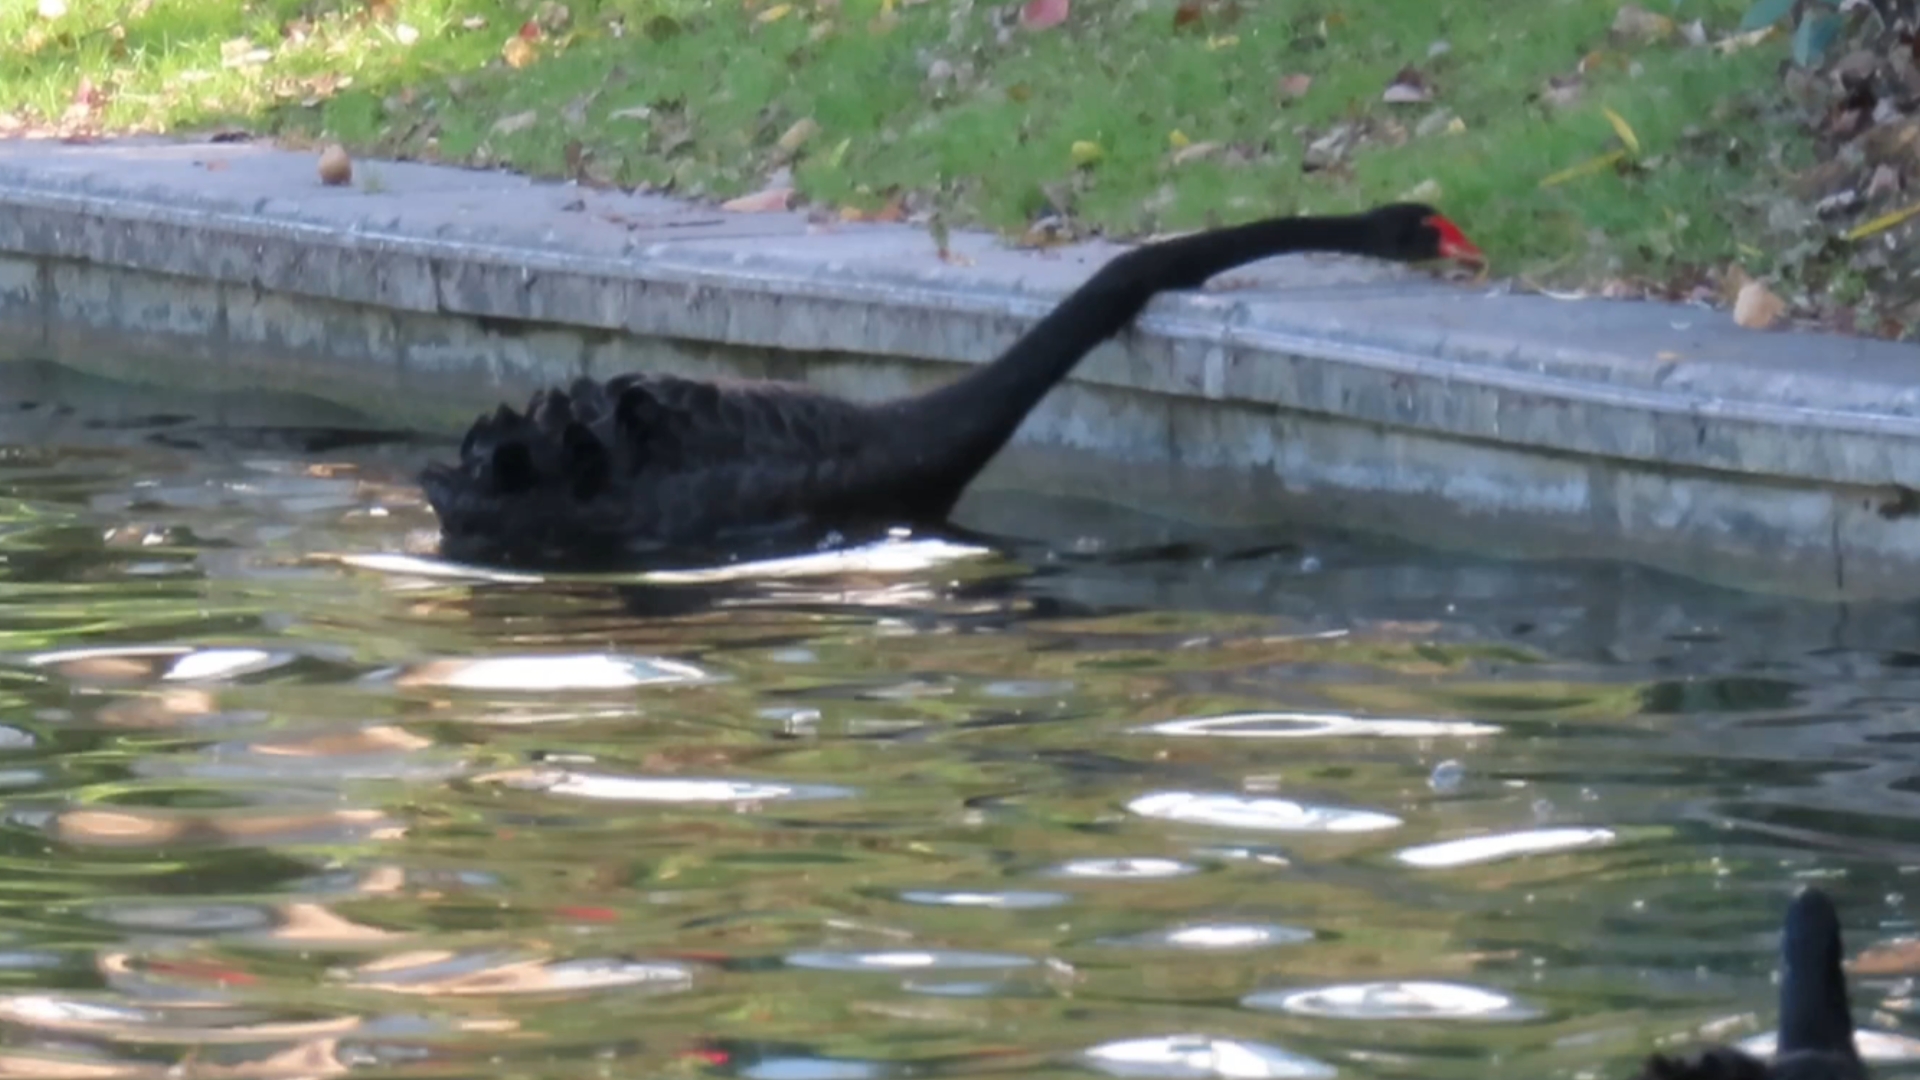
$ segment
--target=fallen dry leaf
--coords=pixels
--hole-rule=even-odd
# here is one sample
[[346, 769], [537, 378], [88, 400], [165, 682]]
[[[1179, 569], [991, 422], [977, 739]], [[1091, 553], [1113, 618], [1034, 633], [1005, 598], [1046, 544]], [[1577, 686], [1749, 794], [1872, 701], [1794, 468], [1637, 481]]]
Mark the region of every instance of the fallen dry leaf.
[[1331, 168], [1342, 160], [1358, 137], [1358, 130], [1352, 124], [1337, 124], [1326, 133], [1308, 143], [1303, 156], [1303, 168], [1310, 170]]
[[781, 3], [773, 6], [759, 13], [755, 19], [756, 23], [765, 24], [776, 22], [790, 14], [793, 8], [791, 3]]
[[1638, 155], [1642, 149], [1636, 134], [1627, 121], [1611, 108], [1602, 106], [1602, 111], [1617, 135], [1631, 154]]
[[502, 47], [501, 54], [506, 63], [511, 67], [517, 69], [524, 68], [538, 58], [538, 49], [527, 37], [517, 34], [508, 38]]
[[1885, 231], [1908, 220], [1916, 215], [1920, 215], [1920, 203], [1916, 203], [1877, 217], [1861, 224], [1843, 234], [1843, 240], [1856, 241]]
[[1729, 55], [1757, 45], [1771, 37], [1775, 32], [1774, 25], [1768, 25], [1747, 32], [1732, 34], [1713, 43], [1713, 47], [1723, 54]]
[[1741, 286], [1734, 305], [1733, 318], [1738, 325], [1751, 329], [1765, 329], [1771, 326], [1785, 313], [1786, 303], [1770, 291], [1763, 282], [1752, 280]]
[[1630, 64], [1629, 59], [1621, 53], [1598, 49], [1585, 53], [1576, 66], [1576, 71], [1582, 75], [1594, 72], [1606, 67], [1611, 67], [1621, 71], [1626, 71]]
[[1576, 103], [1580, 98], [1584, 90], [1584, 80], [1578, 74], [1565, 76], [1550, 76], [1546, 85], [1540, 93], [1540, 100], [1553, 107], [1566, 108]]
[[1281, 99], [1294, 100], [1304, 97], [1311, 87], [1313, 79], [1310, 75], [1298, 73], [1281, 76], [1277, 81], [1276, 89]]
[[1887, 165], [1883, 164], [1876, 166], [1870, 178], [1867, 190], [1867, 198], [1876, 199], [1888, 194], [1895, 193], [1901, 190], [1902, 182], [1898, 171]]
[[1398, 196], [1401, 201], [1428, 202], [1435, 202], [1440, 199], [1442, 192], [1441, 184], [1428, 177]]
[[1072, 241], [1074, 237], [1068, 222], [1056, 215], [1047, 215], [1032, 223], [1014, 243], [1018, 247], [1029, 249], [1043, 249], [1063, 245]]
[[1059, 25], [1068, 18], [1071, 0], [1027, 0], [1020, 9], [1019, 22], [1022, 27], [1028, 30], [1040, 30]]
[[1204, 0], [1181, 0], [1174, 11], [1173, 26], [1177, 30], [1198, 22], [1203, 18], [1205, 7]]
[[340, 186], [348, 184], [351, 180], [352, 170], [351, 160], [344, 148], [337, 144], [329, 144], [320, 154], [317, 165], [319, 178], [322, 184], [330, 186]]
[[1636, 5], [1628, 4], [1618, 9], [1610, 31], [1615, 37], [1631, 41], [1646, 43], [1662, 40], [1673, 33], [1675, 25], [1672, 19], [1646, 10]]
[[720, 209], [724, 211], [742, 213], [774, 212], [788, 210], [794, 191], [788, 187], [773, 187], [748, 195], [739, 197], [722, 203]]
[[1214, 156], [1224, 149], [1224, 144], [1210, 141], [1189, 144], [1178, 148], [1171, 156], [1171, 163], [1177, 166]]
[[491, 133], [498, 135], [509, 135], [529, 129], [539, 121], [538, 110], [529, 110], [500, 118], [492, 125]]
[[853, 207], [843, 207], [839, 212], [840, 220], [848, 222], [875, 222], [890, 223], [903, 221], [907, 217], [904, 196], [896, 194], [883, 206], [875, 210], [868, 211]]
[[811, 118], [803, 118], [789, 127], [777, 142], [779, 149], [788, 154], [793, 154], [807, 141], [820, 131], [820, 125]]
[[1400, 70], [1382, 95], [1382, 101], [1390, 103], [1422, 103], [1431, 100], [1431, 93], [1424, 77], [1411, 65]]
[[564, 30], [571, 20], [571, 12], [568, 6], [555, 0], [543, 0], [536, 12], [534, 20], [544, 32], [551, 34]]
[[1539, 188], [1553, 187], [1581, 177], [1602, 171], [1627, 159], [1628, 151], [1621, 149], [1594, 157], [1544, 178], [1539, 184]]

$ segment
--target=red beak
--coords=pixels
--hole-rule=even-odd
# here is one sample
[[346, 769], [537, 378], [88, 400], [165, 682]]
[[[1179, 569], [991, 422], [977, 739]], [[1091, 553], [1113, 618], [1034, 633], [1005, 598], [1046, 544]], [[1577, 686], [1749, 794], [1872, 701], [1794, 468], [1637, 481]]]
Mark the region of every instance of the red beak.
[[1478, 265], [1485, 265], [1487, 260], [1481, 249], [1466, 237], [1462, 230], [1447, 218], [1437, 214], [1427, 218], [1425, 223], [1436, 230], [1440, 236], [1438, 250], [1441, 257]]

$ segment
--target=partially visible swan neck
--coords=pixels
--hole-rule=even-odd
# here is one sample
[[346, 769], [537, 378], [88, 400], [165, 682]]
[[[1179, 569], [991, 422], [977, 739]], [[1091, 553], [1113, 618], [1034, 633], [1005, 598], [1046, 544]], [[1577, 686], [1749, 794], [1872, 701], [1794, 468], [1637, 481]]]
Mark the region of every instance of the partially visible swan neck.
[[1837, 1052], [1849, 1056], [1857, 1056], [1849, 997], [1842, 961], [1843, 949], [1838, 918], [1830, 899], [1818, 889], [1808, 888], [1795, 898], [1788, 910], [1782, 941], [1783, 972], [1780, 986], [1778, 1048], [1781, 1054], [1799, 1051]]
[[970, 478], [1002, 447], [1037, 403], [1095, 347], [1127, 326], [1159, 291], [1197, 288], [1215, 274], [1272, 255], [1308, 250], [1370, 253], [1382, 245], [1374, 222], [1365, 214], [1344, 216], [1277, 218], [1180, 237], [1132, 249], [1112, 259], [1001, 356], [948, 385], [898, 404], [902, 446], [925, 464], [944, 463], [961, 483]]

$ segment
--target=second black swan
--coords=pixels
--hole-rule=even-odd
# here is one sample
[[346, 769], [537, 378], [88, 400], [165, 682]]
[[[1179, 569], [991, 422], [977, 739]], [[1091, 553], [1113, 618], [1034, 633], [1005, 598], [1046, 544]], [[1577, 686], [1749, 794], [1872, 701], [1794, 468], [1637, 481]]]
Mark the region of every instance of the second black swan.
[[1094, 347], [1124, 329], [1159, 291], [1200, 287], [1213, 275], [1272, 255], [1306, 251], [1347, 252], [1403, 262], [1445, 258], [1480, 263], [1482, 254], [1453, 223], [1428, 205], [1392, 204], [1354, 215], [1274, 218], [1134, 247], [1109, 261], [997, 359], [932, 392], [874, 404], [853, 403], [798, 384], [765, 381], [713, 382], [638, 373], [537, 391], [521, 413], [504, 405], [473, 423], [455, 464], [431, 464], [420, 477], [428, 500], [440, 519], [443, 555], [468, 561], [577, 566], [615, 564], [665, 550], [709, 548], [850, 527], [941, 523], [978, 471], [1001, 449], [1035, 405]]
[[1786, 915], [1781, 948], [1782, 963], [1776, 1055], [1770, 1063], [1731, 1047], [1721, 1046], [1684, 1056], [1657, 1055], [1648, 1059], [1636, 1080], [1867, 1080], [1868, 1073], [1857, 1049], [1844, 970], [1840, 924], [1831, 899], [1819, 889], [1808, 887], [1793, 900]]

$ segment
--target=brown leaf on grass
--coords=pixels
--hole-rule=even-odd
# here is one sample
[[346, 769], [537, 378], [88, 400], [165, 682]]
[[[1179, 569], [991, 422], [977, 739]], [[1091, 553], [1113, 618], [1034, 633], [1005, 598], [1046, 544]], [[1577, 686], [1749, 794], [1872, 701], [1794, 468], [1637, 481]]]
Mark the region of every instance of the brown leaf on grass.
[[786, 130], [777, 141], [777, 149], [788, 155], [794, 154], [810, 139], [820, 131], [820, 125], [810, 117], [796, 121]]
[[869, 222], [892, 223], [905, 220], [906, 214], [904, 196], [896, 194], [885, 205], [873, 210], [865, 210], [854, 207], [843, 207], [839, 212], [840, 220], [847, 222]]
[[337, 144], [330, 144], [324, 148], [317, 161], [317, 173], [322, 184], [330, 186], [343, 186], [350, 183], [352, 174], [351, 161], [346, 151]]
[[1757, 280], [1749, 280], [1740, 287], [1734, 304], [1733, 319], [1739, 326], [1751, 329], [1766, 329], [1776, 323], [1786, 310], [1786, 304], [1761, 282]]
[[1382, 101], [1390, 103], [1423, 103], [1431, 100], [1432, 91], [1424, 76], [1414, 66], [1408, 65], [1400, 70], [1386, 89], [1382, 96]]
[[1027, 249], [1043, 249], [1060, 246], [1072, 242], [1075, 238], [1070, 222], [1060, 216], [1049, 214], [1031, 223], [1015, 242], [1016, 247]]
[[1889, 194], [1898, 193], [1902, 187], [1902, 180], [1898, 171], [1884, 164], [1876, 166], [1871, 175], [1867, 189], [1867, 199], [1874, 200]]
[[1553, 108], [1565, 108], [1573, 105], [1579, 101], [1584, 91], [1584, 80], [1579, 74], [1563, 76], [1551, 76], [1538, 95], [1539, 100]]
[[566, 5], [555, 0], [542, 0], [536, 12], [534, 20], [542, 31], [549, 34], [558, 33], [566, 28], [571, 21], [572, 13]]
[[1618, 9], [1610, 31], [1617, 40], [1641, 43], [1648, 43], [1664, 40], [1675, 31], [1675, 23], [1671, 18], [1651, 12], [1634, 4], [1626, 4]]
[[[1445, 109], [1438, 109], [1423, 117], [1415, 126], [1413, 132], [1414, 138], [1428, 138], [1446, 132], [1450, 132], [1458, 119]], [[1464, 130], [1464, 124], [1460, 124], [1460, 130]]]
[[762, 191], [732, 199], [721, 204], [720, 210], [737, 213], [758, 213], [783, 211], [788, 209], [794, 192], [791, 187], [771, 187]]
[[572, 139], [562, 148], [568, 176], [577, 183], [585, 187], [603, 188], [607, 186], [603, 173], [593, 168], [594, 152], [579, 139]]
[[539, 120], [538, 110], [528, 110], [523, 112], [506, 116], [497, 120], [491, 127], [491, 135], [511, 135], [532, 128]]
[[1172, 27], [1175, 32], [1187, 31], [1197, 32], [1210, 27], [1226, 28], [1236, 24], [1245, 12], [1239, 0], [1181, 0], [1174, 12]]
[[1070, 0], [1026, 0], [1019, 11], [1019, 23], [1024, 29], [1037, 31], [1057, 26], [1066, 20], [1069, 14]]
[[501, 54], [506, 63], [511, 67], [517, 69], [526, 67], [537, 59], [538, 50], [531, 39], [521, 34], [517, 34], [508, 38], [502, 47]]
[[1295, 73], [1282, 76], [1276, 81], [1276, 92], [1282, 100], [1296, 100], [1303, 97], [1310, 89], [1313, 81], [1312, 76], [1301, 73]]
[[1332, 168], [1345, 158], [1359, 137], [1359, 130], [1353, 124], [1337, 124], [1326, 133], [1308, 143], [1303, 156], [1303, 171], [1313, 171]]
[[107, 94], [88, 77], [83, 75], [76, 86], [70, 99], [70, 104], [89, 110], [97, 110], [106, 103]]
[[1595, 49], [1584, 54], [1576, 66], [1576, 71], [1582, 75], [1598, 71], [1608, 66], [1621, 71], [1627, 71], [1631, 62], [1622, 54], [1599, 49]]
[[1170, 158], [1171, 164], [1178, 166], [1216, 156], [1226, 147], [1223, 143], [1208, 141], [1206, 142], [1190, 143], [1175, 149]]
[[1427, 202], [1429, 203], [1438, 202], [1442, 193], [1442, 186], [1436, 181], [1428, 177], [1400, 194], [1399, 199], [1405, 201]]

